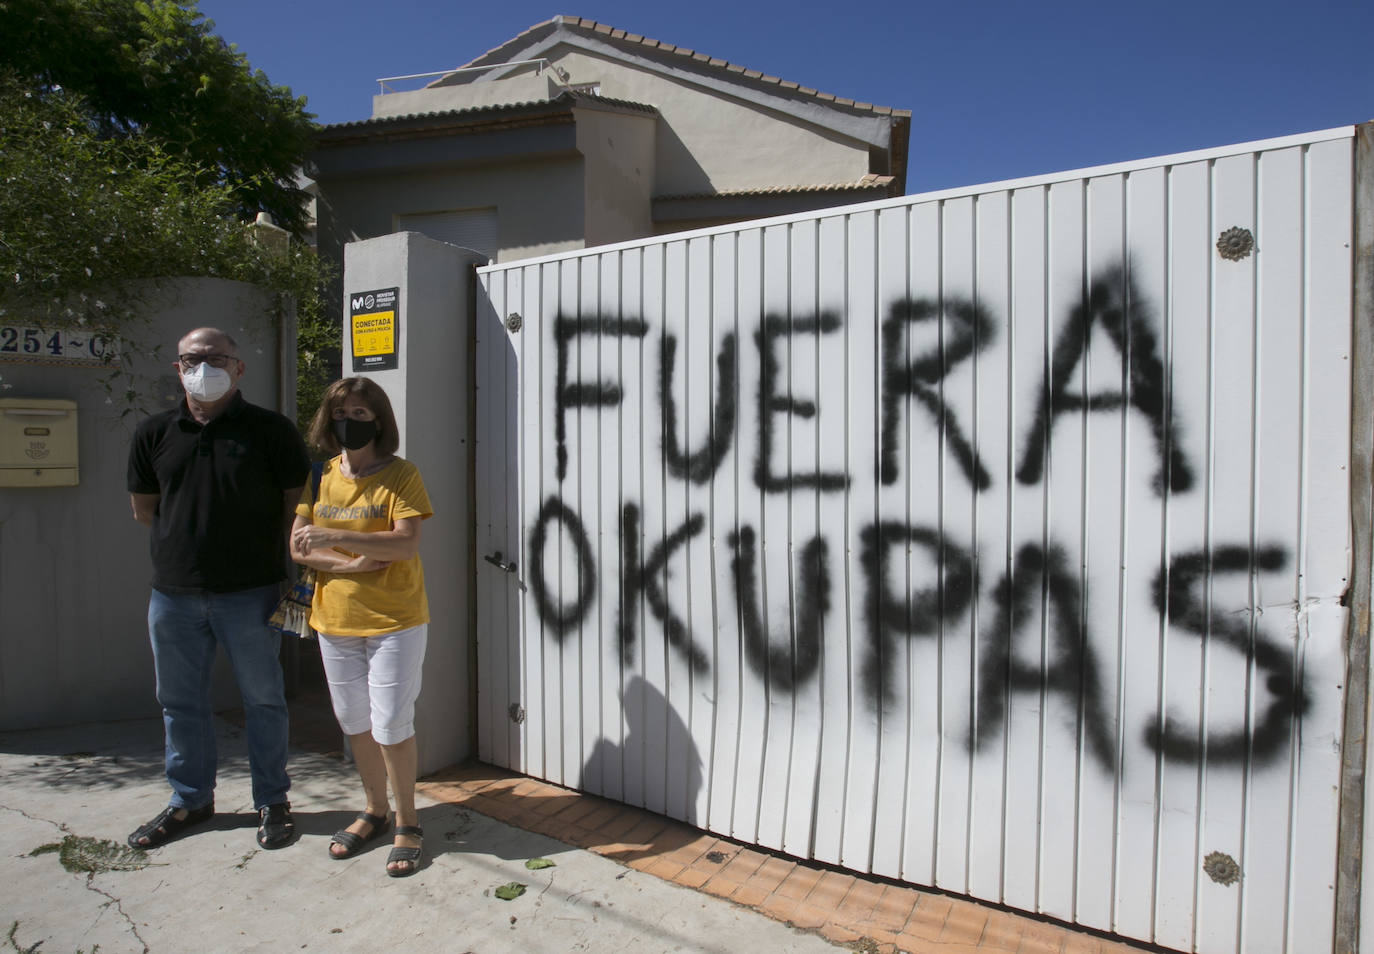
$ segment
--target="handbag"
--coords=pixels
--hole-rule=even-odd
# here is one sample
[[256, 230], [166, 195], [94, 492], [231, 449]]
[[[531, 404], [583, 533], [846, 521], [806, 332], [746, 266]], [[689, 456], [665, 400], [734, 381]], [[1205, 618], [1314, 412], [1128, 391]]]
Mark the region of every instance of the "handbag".
[[[316, 579], [316, 571], [309, 567], [300, 567], [296, 579], [279, 602], [267, 622], [268, 628], [280, 634], [295, 636], [304, 639], [313, 639], [315, 635], [308, 625]], [[311, 505], [318, 499], [323, 467], [322, 462], [313, 462], [311, 470]]]

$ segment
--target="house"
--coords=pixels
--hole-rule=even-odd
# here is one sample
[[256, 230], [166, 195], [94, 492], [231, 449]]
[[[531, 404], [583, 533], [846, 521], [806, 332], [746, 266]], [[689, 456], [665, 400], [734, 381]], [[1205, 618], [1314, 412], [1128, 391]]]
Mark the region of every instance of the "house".
[[318, 187], [318, 242], [321, 254], [340, 261], [344, 243], [407, 230], [475, 249], [499, 262], [685, 230], [899, 195], [904, 192], [910, 112], [839, 98], [698, 53], [575, 17], [553, 17], [416, 90], [392, 91], [385, 80], [368, 119], [323, 127], [317, 134], [310, 171]]

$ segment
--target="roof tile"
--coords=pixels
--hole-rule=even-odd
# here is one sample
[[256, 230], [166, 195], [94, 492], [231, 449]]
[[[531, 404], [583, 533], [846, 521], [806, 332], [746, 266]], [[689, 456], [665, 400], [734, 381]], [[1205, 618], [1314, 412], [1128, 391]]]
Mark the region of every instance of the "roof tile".
[[734, 190], [727, 190], [711, 193], [682, 194], [664, 195], [655, 197], [656, 201], [671, 200], [695, 200], [802, 193], [885, 190], [894, 177], [873, 174], [869, 173], [856, 182], [804, 185], [779, 186]]
[[771, 84], [828, 102], [878, 114], [899, 117], [910, 117], [910, 110], [878, 106], [828, 94], [761, 72], [737, 66], [725, 60], [625, 31], [587, 18], [567, 16], [558, 16], [533, 26], [469, 62], [465, 66], [488, 65], [484, 60], [500, 61], [499, 57], [524, 37], [547, 26], [585, 30], [614, 39], [677, 55], [762, 82]]
[[567, 91], [550, 100], [536, 100], [513, 103], [475, 106], [421, 113], [413, 113], [331, 124], [321, 127], [321, 131], [337, 131], [370, 127], [382, 127], [386, 125], [425, 119], [437, 120], [456, 117], [477, 116], [485, 113], [492, 114], [525, 112], [543, 107], [557, 107], [569, 105], [600, 106], [636, 112], [657, 113], [657, 108], [651, 105], [601, 96], [586, 92]]

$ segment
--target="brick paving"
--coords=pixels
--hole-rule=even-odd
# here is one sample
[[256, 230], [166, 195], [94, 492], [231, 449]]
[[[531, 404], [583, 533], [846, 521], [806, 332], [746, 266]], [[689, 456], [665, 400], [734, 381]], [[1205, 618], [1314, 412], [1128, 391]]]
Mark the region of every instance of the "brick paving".
[[505, 822], [596, 853], [663, 880], [731, 901], [866, 954], [1134, 954], [1162, 949], [1105, 938], [1094, 933], [972, 901], [863, 876], [730, 841], [641, 809], [576, 792], [477, 762], [448, 769], [422, 780], [419, 787], [429, 798], [466, 807]]

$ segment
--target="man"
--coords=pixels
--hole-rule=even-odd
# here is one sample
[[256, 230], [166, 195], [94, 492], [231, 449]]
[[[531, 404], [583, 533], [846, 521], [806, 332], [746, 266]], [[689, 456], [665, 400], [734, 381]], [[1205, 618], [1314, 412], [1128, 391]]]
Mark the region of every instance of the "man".
[[266, 627], [288, 569], [286, 542], [292, 515], [311, 465], [295, 425], [280, 414], [247, 403], [237, 389], [246, 367], [231, 336], [215, 328], [199, 328], [180, 339], [176, 366], [186, 397], [176, 408], [145, 419], [136, 430], [129, 457], [128, 480], [134, 519], [150, 527], [153, 576], [148, 618], [159, 702], [164, 714], [166, 776], [173, 792], [166, 809], [128, 836], [131, 847], [154, 848], [212, 817], [217, 760], [210, 696], [211, 673], [217, 645], [224, 647], [242, 694], [254, 801], [260, 820], [256, 838], [262, 848], [280, 848], [291, 840], [295, 829], [287, 797], [288, 716], [278, 655], [281, 636]]

